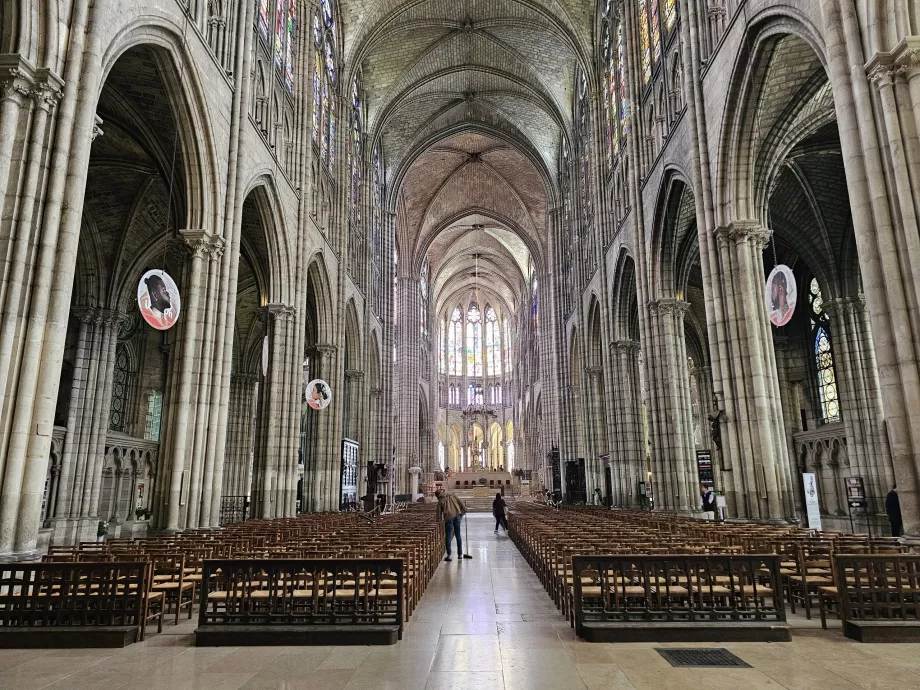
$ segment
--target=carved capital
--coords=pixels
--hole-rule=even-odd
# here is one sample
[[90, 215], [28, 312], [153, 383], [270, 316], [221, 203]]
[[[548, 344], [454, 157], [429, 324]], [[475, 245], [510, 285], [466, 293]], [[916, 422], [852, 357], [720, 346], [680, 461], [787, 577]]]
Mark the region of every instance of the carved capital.
[[180, 238], [191, 253], [194, 258], [203, 258], [210, 253], [212, 244], [212, 234], [209, 230], [199, 229], [184, 229], [179, 231]]
[[358, 381], [362, 380], [364, 376], [364, 372], [360, 370], [350, 369], [346, 369], [344, 373], [345, 379], [351, 381]]
[[880, 89], [885, 88], [890, 88], [894, 81], [897, 71], [897, 67], [894, 63], [891, 53], [878, 53], [866, 64], [866, 74], [868, 79]]
[[17, 55], [5, 55], [0, 60], [0, 100], [11, 98], [18, 99], [21, 105], [26, 99], [31, 98], [34, 84], [32, 66]]
[[670, 298], [670, 299], [657, 300], [657, 307], [660, 314], [670, 316], [675, 315], [682, 319], [689, 309], [690, 304], [682, 300]]

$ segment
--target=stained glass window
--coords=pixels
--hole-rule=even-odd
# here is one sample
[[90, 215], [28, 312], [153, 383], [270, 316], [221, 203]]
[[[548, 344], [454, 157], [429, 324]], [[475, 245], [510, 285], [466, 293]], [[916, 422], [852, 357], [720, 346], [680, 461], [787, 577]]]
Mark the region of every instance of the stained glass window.
[[532, 320], [532, 327], [534, 336], [536, 337], [538, 330], [538, 314], [539, 310], [538, 289], [538, 282], [535, 275], [532, 280], [532, 312], [531, 316]]
[[336, 128], [335, 101], [337, 72], [336, 71], [336, 48], [335, 25], [331, 0], [321, 0], [322, 15], [313, 15], [313, 34], [315, 46], [313, 82], [312, 135], [313, 141], [319, 146], [321, 160], [329, 166], [333, 166], [335, 155], [335, 132]]
[[321, 60], [319, 51], [316, 51], [314, 60], [313, 79], [312, 127], [312, 137], [315, 144], [319, 144], [319, 137], [321, 129], [321, 83], [322, 79], [321, 72]]
[[275, 66], [280, 70], [282, 66], [282, 56], [284, 37], [284, 0], [276, 0], [275, 26], [274, 33], [274, 58]]
[[510, 327], [508, 319], [504, 319], [504, 370], [507, 375], [511, 370], [511, 348]]
[[670, 31], [673, 27], [677, 15], [676, 0], [664, 0], [664, 14], [665, 30]]
[[112, 394], [110, 409], [109, 429], [118, 432], [124, 432], [126, 427], [130, 366], [130, 361], [126, 346], [122, 343], [119, 343], [116, 350], [116, 355], [113, 375]]
[[625, 45], [623, 28], [622, 23], [618, 23], [617, 30], [617, 55], [619, 96], [620, 108], [620, 124], [622, 138], [625, 142], [628, 124], [627, 120], [628, 110], [628, 94], [626, 74]]
[[462, 313], [459, 307], [456, 307], [451, 317], [451, 321], [448, 332], [448, 354], [449, 374], [457, 376], [462, 375], [463, 368], [462, 361], [463, 339], [463, 326]]
[[610, 76], [611, 72], [610, 68], [612, 51], [610, 31], [609, 25], [605, 20], [603, 24], [602, 41], [602, 51], [604, 70], [602, 89], [603, 94], [604, 124], [606, 131], [608, 159], [608, 166], [612, 165], [612, 159], [614, 154], [615, 146], [613, 139], [613, 131], [615, 127], [611, 106], [612, 100], [611, 92], [612, 87], [615, 93], [615, 84], [611, 83]]
[[470, 376], [482, 376], [483, 371], [482, 352], [482, 335], [481, 331], [482, 327], [482, 318], [480, 310], [477, 304], [474, 302], [470, 304], [467, 314], [466, 336], [467, 358], [467, 374]]
[[149, 391], [148, 396], [147, 413], [145, 425], [145, 431], [144, 436], [145, 440], [159, 441], [160, 436], [161, 418], [163, 397], [161, 391]]
[[817, 279], [813, 278], [810, 285], [809, 298], [811, 309], [810, 319], [814, 341], [814, 351], [817, 373], [817, 383], [823, 421], [827, 423], [840, 421], [839, 399], [836, 378], [833, 352], [829, 331], [829, 320], [823, 308], [823, 299]]
[[660, 25], [658, 0], [648, 0], [650, 11], [650, 26], [652, 54], [653, 61], [657, 64], [661, 56]]
[[363, 227], [361, 227], [363, 198], [363, 150], [362, 127], [362, 104], [359, 80], [356, 74], [352, 83], [352, 101], [351, 182], [352, 220], [363, 236]]
[[445, 322], [442, 320], [439, 324], [438, 341], [437, 346], [438, 348], [439, 372], [443, 374], [446, 373], [446, 356], [445, 339], [446, 333]]
[[284, 55], [284, 83], [288, 91], [293, 91], [293, 63], [295, 55], [294, 36], [297, 18], [296, 11], [296, 0], [289, 0], [286, 24]]
[[482, 385], [479, 383], [470, 383], [468, 389], [467, 404], [470, 405], [476, 404], [477, 405], [482, 405], [484, 400], [483, 389]]
[[496, 313], [492, 307], [487, 304], [485, 315], [486, 315], [485, 330], [486, 357], [487, 375], [492, 376], [501, 375], [501, 352], [500, 331]]
[[647, 0], [637, 0], [638, 5], [639, 25], [639, 41], [641, 64], [641, 71], [644, 84], [649, 82], [651, 75], [651, 54]]
[[269, 25], [268, 12], [268, 0], [259, 0], [259, 8], [258, 25], [261, 36], [263, 40], [268, 40], [268, 29]]
[[429, 264], [426, 256], [419, 277], [419, 283], [420, 311], [419, 315], [420, 335], [423, 339], [428, 337], [427, 319], [428, 311], [428, 298], [429, 294], [428, 287], [428, 282]]

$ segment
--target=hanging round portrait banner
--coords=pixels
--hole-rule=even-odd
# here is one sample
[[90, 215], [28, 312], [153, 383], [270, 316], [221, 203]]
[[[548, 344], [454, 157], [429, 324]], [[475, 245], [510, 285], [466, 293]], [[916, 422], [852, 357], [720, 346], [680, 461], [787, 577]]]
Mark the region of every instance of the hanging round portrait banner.
[[318, 379], [314, 379], [307, 385], [306, 392], [306, 402], [312, 409], [317, 410], [325, 409], [331, 403], [332, 397], [332, 392], [330, 387], [324, 380]]
[[778, 327], [786, 325], [792, 317], [797, 301], [797, 285], [792, 271], [788, 266], [781, 264], [775, 267], [767, 278], [765, 289], [766, 302], [770, 321], [773, 325]]
[[179, 292], [175, 282], [164, 270], [154, 269], [144, 273], [138, 284], [137, 293], [137, 301], [142, 317], [152, 327], [158, 330], [167, 330], [174, 326], [178, 319], [181, 308], [181, 302]]

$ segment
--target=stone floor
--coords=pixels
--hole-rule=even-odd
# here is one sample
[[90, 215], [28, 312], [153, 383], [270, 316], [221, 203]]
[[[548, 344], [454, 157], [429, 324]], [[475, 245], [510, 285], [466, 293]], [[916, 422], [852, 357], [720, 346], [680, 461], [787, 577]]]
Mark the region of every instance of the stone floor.
[[796, 617], [793, 643], [743, 643], [723, 645], [752, 665], [752, 669], [674, 669], [654, 651], [655, 644], [587, 644], [576, 639], [513, 544], [504, 534], [494, 537], [489, 515], [469, 516], [470, 551], [474, 559], [442, 563], [398, 646], [389, 647], [194, 648], [193, 638], [194, 621], [184, 621], [123, 650], [0, 650], [0, 688], [14, 690], [49, 688], [72, 690], [135, 688], [175, 690], [412, 689], [536, 690], [654, 688], [756, 689], [761, 688], [920, 688], [920, 645], [862, 645], [844, 639], [838, 627], [823, 632], [817, 623]]

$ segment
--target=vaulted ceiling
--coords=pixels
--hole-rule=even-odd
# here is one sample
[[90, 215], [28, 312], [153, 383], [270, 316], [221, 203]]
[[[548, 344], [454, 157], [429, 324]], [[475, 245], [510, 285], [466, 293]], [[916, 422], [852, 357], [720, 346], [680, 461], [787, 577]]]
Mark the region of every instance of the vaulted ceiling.
[[368, 110], [366, 131], [383, 147], [392, 207], [396, 208], [401, 271], [408, 275], [420, 268], [426, 253], [431, 265], [435, 300], [441, 303], [474, 286], [477, 261], [480, 279], [494, 289], [511, 309], [524, 287], [531, 259], [542, 267], [547, 250], [549, 210], [555, 205], [555, 176], [562, 139], [571, 127], [573, 84], [576, 65], [588, 62], [597, 0], [340, 0], [344, 27], [346, 64], [360, 70]]

